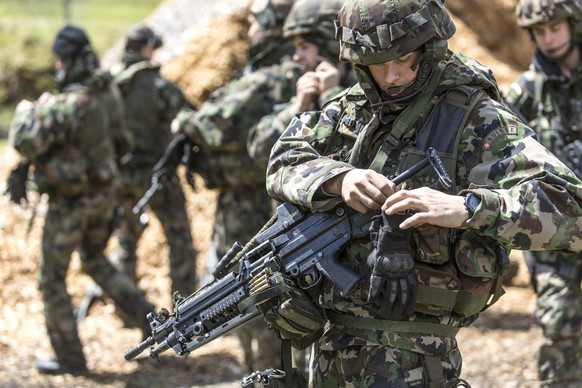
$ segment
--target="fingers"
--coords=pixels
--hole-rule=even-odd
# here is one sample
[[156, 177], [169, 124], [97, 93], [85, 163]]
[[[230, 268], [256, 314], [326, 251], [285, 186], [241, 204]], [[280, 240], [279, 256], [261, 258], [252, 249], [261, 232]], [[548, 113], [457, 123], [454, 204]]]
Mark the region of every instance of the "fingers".
[[461, 196], [451, 195], [426, 187], [412, 190], [401, 190], [390, 196], [381, 207], [384, 212], [388, 215], [407, 212], [413, 214], [400, 224], [400, 229], [405, 229], [422, 226], [424, 224], [428, 224], [445, 227], [456, 228], [460, 226], [467, 219], [467, 214], [464, 204], [464, 198]]
[[360, 212], [379, 209], [389, 196], [393, 193], [395, 188], [394, 184], [382, 175], [377, 173], [372, 170], [353, 169], [346, 174], [343, 181], [341, 190], [342, 198], [349, 206]]

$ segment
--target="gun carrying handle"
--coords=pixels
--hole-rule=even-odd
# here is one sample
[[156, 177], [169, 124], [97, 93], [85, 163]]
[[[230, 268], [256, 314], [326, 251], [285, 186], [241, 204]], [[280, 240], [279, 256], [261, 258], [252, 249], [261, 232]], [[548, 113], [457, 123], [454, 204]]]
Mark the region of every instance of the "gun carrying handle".
[[337, 262], [335, 257], [330, 256], [318, 262], [317, 265], [318, 270], [337, 287], [338, 287], [342, 296], [346, 297], [352, 293], [361, 279], [361, 275], [356, 273], [340, 264]]

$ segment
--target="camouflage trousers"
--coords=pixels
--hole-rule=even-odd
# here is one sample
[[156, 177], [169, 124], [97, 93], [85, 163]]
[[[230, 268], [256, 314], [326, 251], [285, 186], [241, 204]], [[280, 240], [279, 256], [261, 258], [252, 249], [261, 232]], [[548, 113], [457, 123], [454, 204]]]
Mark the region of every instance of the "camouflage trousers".
[[[411, 351], [382, 345], [348, 346], [340, 348], [329, 346], [334, 340], [328, 341], [325, 335], [312, 346], [312, 350], [309, 369], [309, 387], [333, 388], [340, 387], [354, 388], [369, 387], [387, 387], [394, 388], [429, 387], [426, 376], [427, 359], [425, 355]], [[434, 356], [430, 359], [436, 363], [437, 374], [442, 372], [445, 381], [450, 381], [460, 377], [462, 359], [460, 349], [456, 348], [441, 356]]]
[[78, 200], [50, 202], [43, 229], [40, 269], [40, 288], [43, 299], [47, 331], [58, 361], [63, 365], [72, 367], [85, 365], [85, 359], [78, 334], [75, 316], [65, 281], [72, 253], [76, 248], [79, 252], [82, 268], [114, 301], [120, 310], [130, 317], [134, 326], [149, 332], [149, 324], [145, 316], [154, 308], [147, 302], [131, 280], [112, 265], [104, 255], [104, 250], [111, 235], [114, 210], [114, 201], [111, 193], [92, 196]]
[[582, 263], [579, 263], [580, 257], [574, 254], [549, 251], [545, 252], [527, 252], [534, 258], [533, 265], [530, 265], [532, 280], [537, 296], [534, 315], [536, 320], [543, 329], [544, 341], [538, 350], [537, 359], [538, 376], [545, 386], [565, 387], [572, 383], [582, 387], [582, 291], [581, 287], [582, 273]]
[[[213, 242], [217, 258], [220, 260], [236, 241], [244, 245], [253, 238], [271, 217], [272, 211], [271, 200], [264, 188], [262, 187], [252, 190], [222, 191], [218, 199], [215, 220]], [[266, 323], [260, 317], [245, 325], [235, 330], [243, 349], [246, 372], [250, 373], [270, 368], [279, 368], [281, 363], [280, 358], [280, 341], [278, 335], [267, 327]]]
[[[187, 213], [185, 196], [177, 176], [175, 175], [163, 183], [163, 187], [149, 201], [148, 205], [159, 220], [163, 229], [169, 248], [169, 255], [171, 286], [172, 294], [178, 290], [183, 296], [187, 296], [196, 290], [196, 262], [197, 254], [194, 245]], [[144, 224], [140, 219], [141, 214], [133, 214], [132, 209], [149, 187], [151, 171], [131, 171], [131, 181], [125, 181], [122, 199], [122, 210], [119, 222], [119, 228], [115, 233], [119, 242], [119, 249], [113, 256], [119, 268], [137, 283], [136, 269], [137, 263], [137, 250], [138, 242], [145, 228]]]

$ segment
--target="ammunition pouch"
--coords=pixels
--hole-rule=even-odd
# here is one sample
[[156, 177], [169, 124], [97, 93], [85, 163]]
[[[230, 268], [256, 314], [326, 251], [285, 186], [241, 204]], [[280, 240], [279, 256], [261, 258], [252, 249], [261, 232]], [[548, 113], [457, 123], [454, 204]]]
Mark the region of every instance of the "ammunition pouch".
[[503, 271], [509, 267], [509, 261], [505, 249], [495, 242], [477, 235], [469, 229], [459, 235], [454, 246], [454, 262], [445, 264], [437, 267], [420, 264], [416, 265], [418, 288], [415, 310], [427, 314], [437, 316], [447, 313], [454, 313], [463, 317], [470, 317], [486, 309], [498, 300], [503, 294], [502, 283]]
[[326, 319], [321, 311], [300, 288], [295, 285], [292, 280], [282, 273], [277, 272], [270, 279], [273, 286], [279, 289], [278, 295], [257, 306], [264, 315], [265, 321], [270, 328], [277, 331], [282, 339], [290, 340], [293, 347], [297, 349], [303, 349], [316, 341], [323, 333], [323, 329], [326, 323]]

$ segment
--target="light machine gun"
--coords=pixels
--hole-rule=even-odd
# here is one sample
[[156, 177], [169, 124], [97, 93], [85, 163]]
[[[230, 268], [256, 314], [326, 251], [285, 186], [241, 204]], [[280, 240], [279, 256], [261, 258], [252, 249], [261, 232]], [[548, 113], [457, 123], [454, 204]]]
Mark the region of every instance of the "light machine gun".
[[[277, 213], [253, 239], [246, 247], [236, 243], [219, 262], [213, 273], [215, 279], [188, 297], [175, 299], [174, 314], [163, 308], [158, 314], [152, 313], [147, 315], [152, 331], [151, 336], [124, 354], [125, 360], [132, 360], [150, 346], [150, 357], [159, 361], [159, 354], [171, 348], [178, 356], [186, 356], [196, 349], [260, 315], [260, 311], [256, 306], [277, 295], [276, 285], [272, 284], [272, 274], [278, 272], [288, 276], [305, 290], [319, 283], [324, 276], [336, 285], [343, 295], [349, 295], [361, 280], [361, 276], [339, 264], [336, 260], [343, 247], [351, 241], [368, 235], [372, 218], [378, 212], [359, 213], [345, 205], [340, 206], [329, 212], [305, 212], [289, 203], [284, 203], [277, 208]], [[425, 158], [392, 180], [395, 184], [399, 184], [430, 165], [436, 170], [441, 186], [450, 187], [450, 180], [435, 150], [431, 148], [427, 152]], [[239, 263], [239, 272], [229, 270]]]

